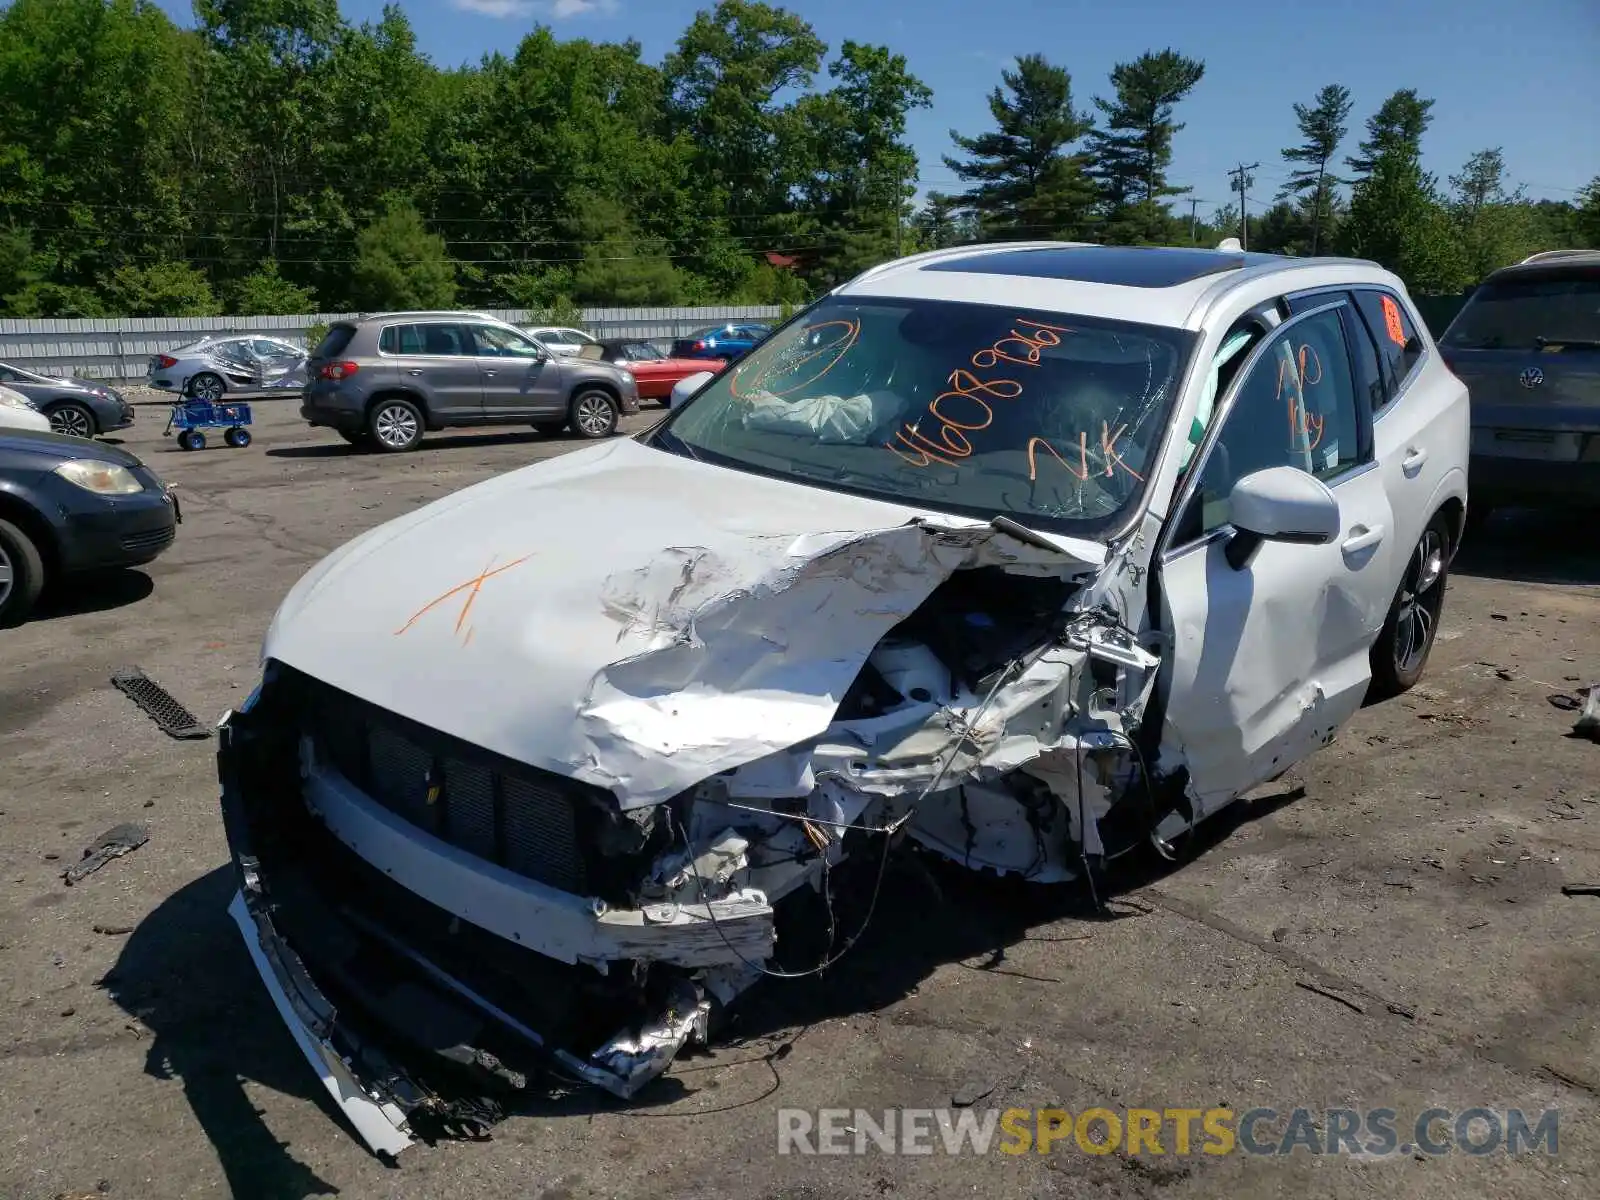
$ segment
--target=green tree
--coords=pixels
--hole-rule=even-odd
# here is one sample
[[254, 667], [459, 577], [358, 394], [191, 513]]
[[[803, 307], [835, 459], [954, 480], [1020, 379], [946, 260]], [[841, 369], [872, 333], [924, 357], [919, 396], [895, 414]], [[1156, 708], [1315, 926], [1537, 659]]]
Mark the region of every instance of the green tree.
[[798, 165], [789, 160], [795, 122], [790, 104], [782, 103], [779, 95], [808, 90], [821, 66], [827, 48], [808, 23], [788, 10], [752, 0], [721, 0], [713, 11], [698, 13], [663, 64], [668, 130], [688, 138], [695, 149], [694, 172], [713, 227], [725, 237], [761, 238], [764, 231], [784, 228], [778, 217], [791, 209], [788, 198]]
[[1348, 253], [1373, 260], [1400, 275], [1414, 292], [1439, 294], [1460, 291], [1472, 278], [1454, 223], [1440, 200], [1433, 179], [1422, 171], [1417, 157], [1401, 147], [1375, 157], [1368, 174], [1353, 191], [1349, 216], [1340, 228], [1341, 242]]
[[137, 317], [173, 317], [212, 316], [220, 313], [220, 307], [206, 277], [187, 262], [166, 261], [142, 265], [124, 265], [115, 271], [105, 285], [106, 305], [111, 315]]
[[1278, 195], [1280, 200], [1292, 196], [1308, 198], [1311, 220], [1310, 254], [1319, 252], [1328, 223], [1329, 211], [1336, 187], [1343, 181], [1329, 173], [1328, 165], [1348, 131], [1347, 120], [1353, 104], [1348, 87], [1330, 83], [1319, 90], [1312, 105], [1294, 104], [1294, 111], [1303, 142], [1280, 152], [1286, 161], [1300, 165], [1293, 169], [1288, 182]]
[[681, 302], [683, 287], [662, 240], [638, 235], [618, 201], [596, 195], [581, 204], [573, 221], [566, 227], [573, 242], [583, 246], [583, 258], [574, 267], [570, 298], [581, 305], [606, 306], [664, 306]]
[[27, 307], [51, 316], [95, 306], [84, 301], [118, 266], [199, 252], [182, 241], [188, 229], [181, 148], [191, 91], [186, 66], [193, 43], [157, 6], [133, 0], [15, 0], [0, 13], [0, 220], [31, 235], [32, 265], [43, 277], [13, 289], [28, 294]]
[[820, 286], [830, 285], [902, 252], [918, 170], [916, 155], [905, 139], [908, 112], [931, 104], [931, 91], [908, 70], [905, 58], [882, 47], [846, 41], [828, 70], [835, 84], [828, 91], [801, 99], [794, 108], [802, 179], [795, 188], [803, 215], [791, 225], [795, 239], [821, 246], [809, 256], [809, 276]]
[[1172, 236], [1172, 219], [1164, 198], [1184, 194], [1189, 188], [1169, 186], [1166, 173], [1171, 162], [1173, 138], [1185, 125], [1174, 120], [1175, 106], [1188, 96], [1204, 75], [1204, 62], [1181, 55], [1171, 49], [1145, 53], [1132, 62], [1116, 64], [1110, 75], [1115, 95], [1110, 101], [1097, 96], [1093, 102], [1106, 119], [1104, 125], [1090, 134], [1091, 173], [1098, 181], [1108, 240], [1135, 242], [1166, 241]]
[[277, 264], [271, 260], [265, 260], [257, 270], [237, 281], [229, 290], [231, 312], [239, 316], [296, 315], [317, 312], [315, 293], [310, 289], [301, 287], [286, 280], [279, 274]]
[[356, 259], [351, 271], [352, 299], [363, 310], [449, 308], [456, 300], [456, 266], [447, 254], [444, 238], [428, 231], [418, 210], [408, 203], [399, 203], [361, 231], [356, 238]]
[[1572, 220], [1572, 232], [1579, 247], [1600, 249], [1600, 176], [1596, 176], [1579, 195], [1579, 201]]
[[1473, 279], [1481, 278], [1497, 268], [1515, 262], [1539, 249], [1541, 233], [1536, 215], [1519, 188], [1506, 190], [1504, 157], [1500, 147], [1474, 152], [1458, 174], [1448, 177], [1452, 193], [1450, 208], [1461, 241], [1466, 266]]
[[1071, 148], [1093, 129], [1090, 117], [1074, 108], [1070, 73], [1036, 53], [1017, 57], [1015, 67], [1002, 70], [1002, 86], [993, 89], [987, 103], [997, 129], [970, 138], [952, 130], [950, 136], [964, 158], [945, 156], [944, 163], [964, 182], [972, 185], [959, 201], [977, 222], [984, 237], [1010, 239], [1083, 236], [1089, 226], [1095, 194], [1084, 172], [1084, 159]]
[[30, 237], [26, 232], [16, 229], [0, 229], [0, 313], [12, 312], [19, 316], [32, 314], [15, 311], [20, 308], [31, 306], [26, 299], [42, 277], [37, 269]]
[[1358, 179], [1371, 174], [1378, 159], [1398, 154], [1419, 157], [1421, 141], [1432, 119], [1433, 100], [1420, 98], [1415, 89], [1399, 89], [1385, 99], [1377, 111], [1366, 121], [1367, 137], [1359, 145], [1357, 154], [1346, 158], [1347, 165]]

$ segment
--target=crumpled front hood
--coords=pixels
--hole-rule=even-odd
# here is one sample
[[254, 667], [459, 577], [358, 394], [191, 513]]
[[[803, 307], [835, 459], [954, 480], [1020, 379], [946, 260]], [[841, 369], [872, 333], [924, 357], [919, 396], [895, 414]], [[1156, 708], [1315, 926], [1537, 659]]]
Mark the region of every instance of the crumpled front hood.
[[996, 564], [1058, 575], [1100, 566], [1103, 546], [1062, 540], [1062, 553], [1014, 540], [987, 525], [716, 467], [619, 439], [497, 477], [370, 531], [329, 556], [294, 586], [270, 627], [262, 654], [397, 713], [511, 758], [609, 788], [626, 808], [660, 802], [708, 777], [819, 735], [876, 643], [956, 569]]

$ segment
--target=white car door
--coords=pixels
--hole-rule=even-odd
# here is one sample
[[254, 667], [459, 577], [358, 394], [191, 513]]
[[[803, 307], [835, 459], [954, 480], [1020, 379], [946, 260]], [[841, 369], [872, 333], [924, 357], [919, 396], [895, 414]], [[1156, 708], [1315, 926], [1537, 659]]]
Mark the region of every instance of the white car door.
[[[1162, 762], [1182, 756], [1201, 814], [1213, 811], [1253, 785], [1275, 776], [1323, 743], [1359, 708], [1369, 681], [1368, 650], [1381, 628], [1395, 583], [1391, 537], [1393, 516], [1373, 454], [1370, 405], [1355, 384], [1348, 340], [1354, 316], [1347, 299], [1339, 299], [1284, 322], [1258, 345], [1237, 374], [1195, 461], [1179, 480], [1172, 510], [1177, 516], [1160, 554], [1162, 621], [1172, 640], [1163, 670], [1166, 727], [1162, 739]], [[1229, 494], [1236, 481], [1258, 470], [1286, 465], [1305, 470], [1326, 482], [1339, 502], [1341, 533], [1325, 546], [1269, 540], [1240, 568], [1229, 563], [1226, 547], [1237, 534], [1229, 522]]]

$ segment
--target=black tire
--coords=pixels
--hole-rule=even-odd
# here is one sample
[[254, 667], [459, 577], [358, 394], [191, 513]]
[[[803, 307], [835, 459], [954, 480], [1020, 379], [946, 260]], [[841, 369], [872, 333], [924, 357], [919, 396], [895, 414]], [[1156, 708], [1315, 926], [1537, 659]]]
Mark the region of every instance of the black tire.
[[187, 381], [185, 392], [189, 397], [213, 403], [219, 401], [226, 391], [226, 384], [220, 376], [212, 372], [199, 372]]
[[1370, 651], [1372, 682], [1368, 697], [1375, 700], [1389, 699], [1410, 689], [1420, 680], [1435, 642], [1444, 599], [1451, 554], [1450, 523], [1442, 512], [1434, 515], [1410, 555], [1380, 635]]
[[50, 407], [47, 411], [52, 430], [59, 434], [84, 438], [93, 438], [98, 432], [98, 423], [93, 413], [88, 407], [73, 401], [65, 401]]
[[616, 431], [620, 418], [620, 406], [616, 398], [600, 388], [585, 388], [578, 391], [572, 399], [569, 410], [570, 426], [579, 437], [596, 440], [611, 436]]
[[241, 427], [231, 427], [224, 433], [224, 440], [231, 448], [244, 448], [250, 445], [252, 438], [249, 431]]
[[534, 422], [532, 426], [541, 435], [553, 437], [559, 436], [567, 430], [568, 422], [564, 419], [557, 420], [544, 420]]
[[412, 402], [400, 397], [389, 397], [375, 402], [369, 411], [367, 427], [373, 446], [382, 453], [403, 453], [414, 449], [421, 441], [424, 430], [424, 420], [420, 409]]
[[38, 549], [32, 541], [21, 529], [6, 521], [0, 519], [0, 628], [20, 623], [32, 608], [43, 587], [45, 575], [43, 561]]

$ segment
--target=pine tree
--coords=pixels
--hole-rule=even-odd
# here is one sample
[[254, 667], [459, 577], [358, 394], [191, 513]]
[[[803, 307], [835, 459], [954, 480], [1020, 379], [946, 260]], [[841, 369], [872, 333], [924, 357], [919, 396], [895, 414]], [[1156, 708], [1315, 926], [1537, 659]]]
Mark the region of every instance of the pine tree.
[[1328, 165], [1348, 131], [1346, 122], [1353, 103], [1348, 88], [1337, 84], [1329, 84], [1320, 89], [1312, 106], [1294, 103], [1294, 112], [1303, 140], [1300, 145], [1284, 149], [1281, 153], [1286, 162], [1304, 164], [1293, 170], [1288, 183], [1279, 193], [1280, 200], [1290, 196], [1309, 197], [1311, 224], [1311, 254], [1318, 254], [1329, 217], [1334, 188], [1344, 181], [1330, 174]]
[[967, 158], [944, 157], [945, 164], [964, 182], [974, 185], [961, 198], [963, 207], [977, 219], [985, 237], [1006, 238], [1080, 237], [1087, 230], [1094, 196], [1080, 158], [1070, 148], [1093, 128], [1090, 117], [1073, 109], [1070, 73], [1036, 53], [1018, 57], [1015, 69], [1002, 70], [1003, 88], [994, 88], [988, 102], [997, 130], [969, 138], [951, 130], [952, 140]]
[[1132, 62], [1118, 64], [1110, 74], [1116, 98], [1109, 101], [1096, 96], [1094, 103], [1106, 117], [1106, 128], [1090, 132], [1090, 152], [1109, 238], [1121, 241], [1162, 241], [1170, 235], [1171, 215], [1163, 198], [1182, 194], [1190, 189], [1170, 186], [1165, 173], [1171, 162], [1173, 136], [1185, 126], [1173, 120], [1175, 106], [1193, 90], [1204, 74], [1204, 63], [1169, 50], [1147, 52]]

